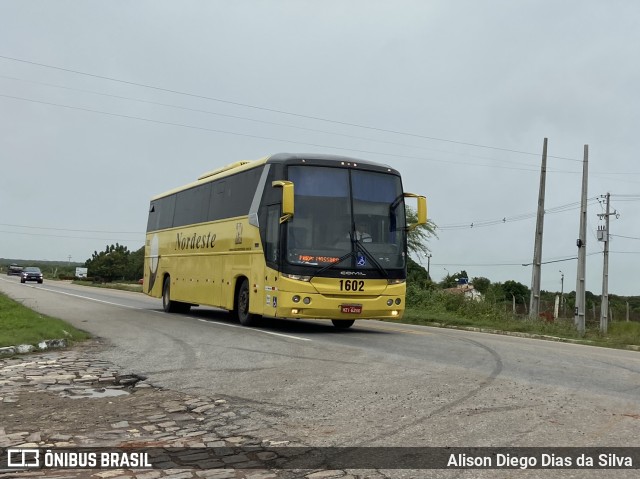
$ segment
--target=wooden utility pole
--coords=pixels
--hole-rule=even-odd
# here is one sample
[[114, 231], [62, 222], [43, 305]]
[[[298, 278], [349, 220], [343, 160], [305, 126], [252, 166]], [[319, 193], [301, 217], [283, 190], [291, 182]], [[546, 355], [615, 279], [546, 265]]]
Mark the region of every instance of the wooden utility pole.
[[544, 214], [546, 173], [547, 151], [548, 138], [544, 138], [543, 147], [539, 192], [537, 216], [532, 267], [531, 295], [530, 299], [529, 316], [532, 319], [538, 318], [539, 314], [540, 300], [541, 276], [542, 249]]
[[586, 273], [586, 238], [587, 216], [587, 201], [588, 179], [588, 145], [584, 145], [584, 151], [581, 204], [580, 221], [579, 237], [577, 241], [578, 253], [578, 258], [576, 288], [576, 295], [574, 321], [577, 329], [580, 335], [584, 335], [586, 326], [585, 317], [586, 295], [585, 281]]

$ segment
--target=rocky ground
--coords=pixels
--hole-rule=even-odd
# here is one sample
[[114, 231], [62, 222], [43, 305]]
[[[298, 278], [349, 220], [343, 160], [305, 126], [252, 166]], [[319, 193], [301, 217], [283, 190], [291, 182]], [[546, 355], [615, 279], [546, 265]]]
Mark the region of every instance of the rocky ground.
[[[385, 477], [377, 472], [360, 473], [317, 468], [313, 470], [265, 468], [278, 463], [278, 455], [264, 449], [281, 446], [304, 446], [283, 436], [275, 424], [260, 422], [253, 417], [250, 406], [233, 403], [221, 397], [197, 397], [153, 386], [135, 372], [120, 371], [113, 365], [95, 359], [93, 352], [102, 346], [95, 340], [69, 349], [0, 359], [0, 449], [19, 446], [23, 448], [124, 448], [179, 448], [190, 453], [197, 467], [186, 467], [179, 461], [165, 461], [160, 469], [143, 469], [44, 469], [2, 470], [7, 457], [0, 457], [0, 477], [92, 478], [124, 478], [153, 479], [161, 477], [181, 478], [244, 478], [251, 479], [296, 478], [321, 479], [330, 478]], [[298, 455], [313, 451], [295, 447]]]

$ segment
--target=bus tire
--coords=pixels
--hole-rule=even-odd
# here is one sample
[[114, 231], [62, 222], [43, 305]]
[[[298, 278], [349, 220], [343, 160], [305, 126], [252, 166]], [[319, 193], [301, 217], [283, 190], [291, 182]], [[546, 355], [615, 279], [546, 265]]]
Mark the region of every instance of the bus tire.
[[333, 326], [339, 329], [345, 329], [349, 328], [354, 324], [355, 320], [332, 320]]
[[242, 326], [252, 326], [256, 324], [258, 316], [249, 312], [249, 307], [250, 293], [249, 284], [247, 279], [243, 279], [237, 291], [235, 301], [235, 315]]
[[190, 304], [171, 300], [170, 297], [170, 285], [171, 281], [169, 275], [165, 279], [163, 286], [163, 293], [162, 297], [163, 307], [164, 311], [168, 313], [188, 313], [190, 308]]

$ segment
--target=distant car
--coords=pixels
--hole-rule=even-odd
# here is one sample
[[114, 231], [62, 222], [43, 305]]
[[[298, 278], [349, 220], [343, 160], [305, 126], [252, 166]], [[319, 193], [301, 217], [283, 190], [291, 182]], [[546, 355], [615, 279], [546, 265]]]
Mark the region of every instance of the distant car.
[[21, 275], [23, 269], [22, 267], [17, 265], [18, 264], [12, 264], [8, 267], [7, 274], [8, 276], [15, 275]]
[[21, 273], [21, 283], [25, 283], [27, 281], [36, 281], [41, 284], [43, 283], [43, 275], [41, 271], [38, 267], [25, 267]]

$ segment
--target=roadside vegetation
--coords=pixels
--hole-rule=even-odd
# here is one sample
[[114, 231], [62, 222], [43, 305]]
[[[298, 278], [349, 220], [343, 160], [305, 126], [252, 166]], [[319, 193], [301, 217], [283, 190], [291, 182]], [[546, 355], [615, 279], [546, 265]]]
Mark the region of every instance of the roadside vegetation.
[[71, 278], [75, 276], [76, 267], [83, 266], [83, 263], [60, 261], [27, 260], [17, 259], [8, 259], [0, 258], [0, 274], [6, 275], [9, 265], [16, 264], [21, 267], [37, 267], [41, 269], [45, 279], [58, 279]]
[[90, 338], [89, 334], [75, 328], [66, 322], [40, 314], [28, 308], [0, 293], [0, 347], [27, 344], [36, 345], [43, 340], [52, 339], [65, 339], [70, 343]]
[[88, 280], [99, 283], [108, 283], [112, 282], [123, 283], [135, 283], [143, 277], [144, 247], [132, 252], [125, 246], [116, 243], [105, 247], [101, 252], [96, 251], [84, 263], [70, 262], [9, 259], [0, 258], [0, 274], [5, 274], [10, 264], [16, 264], [21, 267], [34, 266], [40, 268], [46, 279], [72, 280], [76, 279], [76, 267], [84, 267], [88, 269]]
[[[558, 319], [553, 317], [555, 298], [559, 293], [543, 292], [540, 318], [528, 318], [529, 288], [519, 282], [492, 283], [486, 278], [469, 279], [464, 271], [447, 277], [440, 283], [433, 283], [427, 273], [419, 264], [410, 261], [408, 277], [406, 304], [407, 308], [402, 322], [413, 324], [434, 325], [457, 328], [476, 328], [489, 331], [505, 331], [580, 341], [611, 347], [623, 347], [629, 345], [640, 345], [640, 305], [637, 297], [627, 298], [611, 295], [610, 300], [611, 309], [609, 326], [606, 335], [599, 331], [599, 309], [597, 304], [598, 296], [587, 293], [587, 321], [585, 335], [581, 337], [576, 330], [572, 314], [574, 308], [575, 292], [564, 295], [564, 303], [559, 309]], [[482, 294], [476, 299], [470, 299], [461, 292], [471, 284]], [[626, 320], [627, 303], [629, 307], [630, 322]]]

